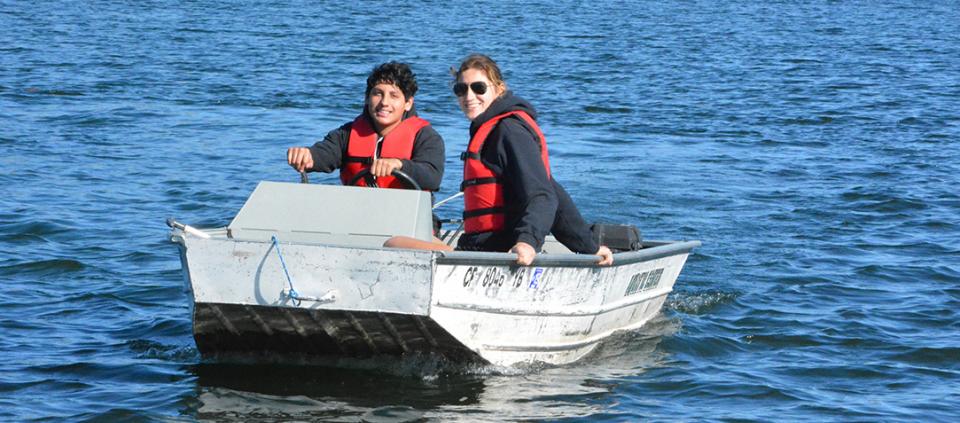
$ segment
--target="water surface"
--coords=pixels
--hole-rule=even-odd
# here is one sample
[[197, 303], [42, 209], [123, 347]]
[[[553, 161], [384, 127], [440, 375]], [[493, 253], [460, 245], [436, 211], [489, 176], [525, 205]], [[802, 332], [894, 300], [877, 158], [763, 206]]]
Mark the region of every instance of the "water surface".
[[[0, 3], [0, 242], [0, 419], [275, 421], [531, 420], [714, 420], [953, 421], [960, 418], [960, 284], [957, 176], [960, 172], [960, 9], [955, 2], [778, 2], [750, 5], [704, 0], [667, 5], [656, 2], [536, 2], [506, 9], [495, 4], [414, 2], [396, 6], [264, 2]], [[225, 225], [259, 180], [297, 181], [284, 162], [286, 147], [311, 143], [359, 112], [366, 73], [385, 60], [410, 61], [419, 78], [418, 109], [446, 139], [449, 160], [440, 198], [453, 194], [461, 176], [455, 153], [465, 148], [467, 127], [450, 92], [448, 68], [475, 50], [498, 59], [512, 88], [537, 106], [551, 149], [553, 170], [590, 220], [636, 223], [650, 239], [700, 239], [705, 243], [689, 260], [663, 313], [641, 330], [618, 335], [581, 363], [563, 367], [449, 369], [430, 359], [339, 363], [311, 366], [203, 362], [196, 351], [176, 248], [167, 239], [167, 216], [201, 227]]]

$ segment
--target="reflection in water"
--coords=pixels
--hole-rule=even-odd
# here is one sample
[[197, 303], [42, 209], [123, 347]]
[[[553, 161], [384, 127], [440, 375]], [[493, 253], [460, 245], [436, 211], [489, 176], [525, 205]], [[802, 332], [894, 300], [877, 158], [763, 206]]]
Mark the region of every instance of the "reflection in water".
[[602, 414], [616, 404], [616, 395], [611, 395], [623, 380], [641, 375], [645, 370], [661, 366], [668, 358], [658, 348], [663, 336], [670, 336], [679, 329], [681, 320], [660, 315], [638, 331], [618, 333], [602, 343], [588, 357], [570, 366], [556, 367], [536, 364], [513, 368], [486, 366], [459, 366], [423, 357], [408, 359], [342, 360], [308, 365], [291, 364], [202, 363], [190, 367], [189, 371], [196, 375], [198, 387], [197, 407], [187, 412], [201, 419], [227, 420], [292, 419], [338, 421], [417, 421], [425, 419], [488, 421], [586, 416]]

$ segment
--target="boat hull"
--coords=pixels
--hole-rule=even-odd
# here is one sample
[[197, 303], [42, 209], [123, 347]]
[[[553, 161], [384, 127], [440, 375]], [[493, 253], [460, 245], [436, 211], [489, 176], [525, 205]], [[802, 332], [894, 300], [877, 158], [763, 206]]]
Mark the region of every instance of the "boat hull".
[[540, 254], [532, 266], [515, 266], [511, 254], [499, 253], [439, 252], [231, 239], [214, 231], [209, 239], [174, 232], [173, 240], [180, 245], [184, 271], [193, 307], [194, 335], [199, 350], [204, 357], [231, 355], [280, 355], [354, 357], [361, 358], [382, 355], [434, 354], [453, 361], [507, 365], [535, 361], [561, 365], [579, 360], [614, 331], [638, 328], [659, 312], [691, 249], [700, 243], [655, 243], [640, 251], [617, 254], [615, 267], [596, 267], [591, 256], [568, 254]]
[[415, 353], [435, 355], [456, 362], [483, 362], [482, 358], [466, 347], [431, 319], [418, 315], [383, 312], [310, 309], [305, 308], [215, 303], [197, 303], [194, 308], [194, 335], [198, 350], [205, 357], [231, 356], [236, 357], [270, 355], [292, 357], [341, 357], [364, 358], [382, 355], [401, 356]]
[[540, 361], [555, 364], [565, 364], [578, 360], [588, 353], [602, 340], [616, 331], [638, 328], [659, 312], [685, 261], [686, 253], [613, 267], [572, 267], [568, 266], [534, 267], [465, 265], [451, 266], [438, 266], [435, 277], [430, 317], [451, 332], [453, 336], [492, 363], [509, 364], [525, 361]]

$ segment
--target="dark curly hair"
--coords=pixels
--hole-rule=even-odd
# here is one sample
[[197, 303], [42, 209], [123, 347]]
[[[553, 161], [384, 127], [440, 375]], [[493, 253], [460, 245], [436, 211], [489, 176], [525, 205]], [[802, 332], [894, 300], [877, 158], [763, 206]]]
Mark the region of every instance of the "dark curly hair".
[[402, 92], [407, 100], [414, 96], [418, 88], [415, 75], [407, 64], [393, 61], [374, 67], [367, 79], [367, 84], [365, 94], [367, 98], [374, 86], [379, 83], [395, 84]]

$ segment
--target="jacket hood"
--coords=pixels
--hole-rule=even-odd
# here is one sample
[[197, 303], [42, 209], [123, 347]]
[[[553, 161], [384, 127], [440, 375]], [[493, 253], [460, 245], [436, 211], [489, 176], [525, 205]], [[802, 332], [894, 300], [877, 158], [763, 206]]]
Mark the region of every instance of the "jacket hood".
[[537, 116], [536, 111], [530, 103], [523, 99], [514, 95], [511, 91], [507, 91], [497, 99], [480, 115], [472, 122], [470, 130], [472, 135], [484, 123], [488, 121], [495, 116], [505, 113], [515, 111], [522, 111], [526, 113], [536, 120]]

